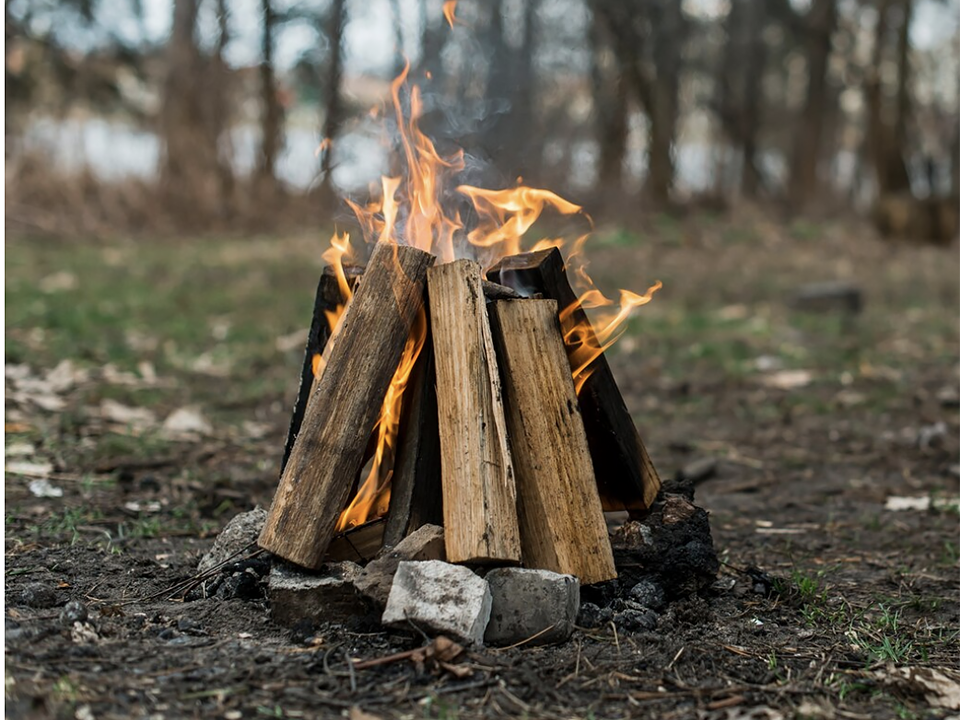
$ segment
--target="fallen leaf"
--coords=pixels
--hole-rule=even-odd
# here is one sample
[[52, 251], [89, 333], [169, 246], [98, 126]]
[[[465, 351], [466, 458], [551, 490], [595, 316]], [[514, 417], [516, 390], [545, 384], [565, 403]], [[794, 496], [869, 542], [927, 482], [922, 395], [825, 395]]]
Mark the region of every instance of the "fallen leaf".
[[[25, 442], [15, 442], [5, 447], [5, 457], [26, 456], [31, 456], [35, 454], [36, 450], [35, 446], [31, 443]], [[8, 428], [6, 432], [11, 432]]]
[[38, 282], [38, 286], [41, 291], [47, 294], [76, 289], [79, 285], [79, 281], [76, 274], [66, 271], [59, 271], [43, 278]]
[[26, 423], [18, 422], [7, 422], [5, 425], [5, 433], [26, 433], [33, 430], [33, 426]]
[[54, 368], [46, 374], [45, 379], [50, 390], [54, 393], [63, 393], [75, 386], [87, 380], [89, 373], [85, 370], [80, 369], [75, 367], [71, 360], [65, 358]]
[[64, 409], [66, 405], [65, 401], [59, 396], [52, 394], [40, 392], [13, 391], [6, 394], [7, 399], [19, 404], [31, 403], [43, 410], [50, 412], [58, 412]]
[[35, 497], [46, 498], [58, 498], [63, 496], [64, 492], [62, 488], [52, 485], [46, 478], [41, 478], [30, 481], [28, 488]]
[[124, 504], [124, 508], [133, 512], [146, 512], [150, 513], [159, 512], [161, 509], [161, 503], [157, 501], [149, 501], [145, 502], [135, 501], [131, 501]]
[[369, 713], [363, 710], [358, 706], [352, 706], [349, 711], [348, 716], [349, 720], [382, 720], [381, 716]]
[[5, 463], [5, 472], [13, 474], [44, 478], [49, 476], [54, 470], [53, 464], [48, 462], [39, 463], [22, 461], [14, 461], [16, 462]]
[[880, 682], [923, 697], [930, 706], [960, 711], [960, 672], [946, 667], [937, 668], [925, 667], [888, 667], [875, 673]]
[[155, 425], [157, 421], [155, 415], [150, 409], [126, 406], [116, 401], [110, 399], [106, 399], [101, 402], [100, 408], [102, 419], [129, 426], [135, 429], [144, 429]]
[[213, 429], [209, 422], [205, 419], [197, 407], [184, 407], [176, 410], [169, 415], [163, 423], [162, 429], [165, 436], [175, 438], [187, 436], [191, 437], [198, 434], [211, 434]]
[[899, 496], [889, 496], [886, 501], [884, 509], [892, 511], [926, 511], [932, 508], [937, 509], [943, 509], [960, 506], [960, 497], [942, 497], [920, 496], [911, 497]]
[[794, 389], [804, 387], [810, 384], [813, 379], [813, 375], [810, 371], [804, 370], [784, 370], [765, 376], [761, 381], [764, 386], [785, 390]]

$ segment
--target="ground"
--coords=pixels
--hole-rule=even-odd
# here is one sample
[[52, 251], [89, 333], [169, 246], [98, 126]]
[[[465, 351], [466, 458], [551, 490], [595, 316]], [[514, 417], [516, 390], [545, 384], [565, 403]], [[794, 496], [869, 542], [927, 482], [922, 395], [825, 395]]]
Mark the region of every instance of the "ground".
[[[633, 232], [601, 229], [593, 241], [591, 270], [601, 287], [641, 290], [658, 278], [665, 287], [634, 319], [611, 363], [656, 464], [665, 478], [703, 457], [716, 459], [716, 473], [696, 483], [696, 503], [708, 510], [723, 570], [712, 591], [671, 605], [653, 631], [580, 630], [562, 647], [475, 650], [460, 665], [471, 672], [462, 679], [403, 661], [355, 671], [348, 659], [369, 660], [424, 644], [423, 637], [381, 630], [369, 619], [296, 631], [274, 625], [261, 601], [182, 600], [200, 555], [231, 516], [272, 498], [325, 239], [319, 237], [83, 242], [13, 236], [6, 246], [6, 704], [9, 717], [409, 717], [920, 718], [949, 716], [940, 695], [958, 690], [958, 415], [958, 250], [882, 243], [856, 222], [782, 223], [743, 211], [732, 217], [655, 217]], [[806, 313], [789, 302], [798, 286], [827, 279], [851, 283], [863, 291], [864, 310], [856, 315]], [[936, 671], [933, 690], [896, 676]], [[896, 497], [919, 498], [927, 509], [889, 509]]]

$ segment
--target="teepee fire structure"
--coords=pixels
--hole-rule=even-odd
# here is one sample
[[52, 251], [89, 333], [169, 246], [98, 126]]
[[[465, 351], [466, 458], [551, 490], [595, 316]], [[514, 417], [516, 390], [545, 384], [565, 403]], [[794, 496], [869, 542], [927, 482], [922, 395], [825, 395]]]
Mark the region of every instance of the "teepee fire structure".
[[[304, 567], [319, 568], [328, 558], [371, 557], [382, 545], [392, 546], [425, 523], [443, 524], [449, 562], [533, 567], [574, 574], [586, 585], [617, 577], [603, 511], [627, 511], [636, 518], [648, 510], [660, 488], [659, 480], [603, 354], [620, 333], [630, 309], [648, 302], [659, 283], [641, 295], [622, 290], [619, 306], [603, 297], [590, 282], [581, 259], [582, 237], [565, 262], [556, 240], [541, 241], [524, 253], [521, 240], [546, 207], [570, 216], [581, 209], [551, 192], [522, 186], [496, 191], [461, 185], [455, 191], [473, 203], [471, 228], [443, 205], [445, 181], [463, 167], [462, 153], [444, 158], [417, 128], [421, 102], [416, 86], [410, 92], [408, 120], [400, 98], [406, 71], [391, 86], [407, 171], [405, 178], [382, 178], [382, 199], [364, 208], [352, 204], [372, 250], [364, 267], [347, 263], [354, 253], [346, 235], [334, 236], [318, 288], [299, 394], [288, 437], [279, 486], [259, 541], [264, 549]], [[612, 310], [595, 327], [587, 316], [588, 307]], [[570, 284], [567, 270], [572, 270], [581, 293]]]

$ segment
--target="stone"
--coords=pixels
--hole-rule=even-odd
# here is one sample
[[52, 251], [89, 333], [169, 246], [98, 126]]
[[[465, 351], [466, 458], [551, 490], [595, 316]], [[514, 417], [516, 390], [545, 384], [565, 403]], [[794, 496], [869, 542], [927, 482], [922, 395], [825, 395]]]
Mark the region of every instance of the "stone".
[[492, 608], [484, 639], [487, 644], [505, 646], [528, 640], [530, 645], [559, 643], [567, 640], [572, 633], [580, 606], [580, 583], [576, 577], [539, 569], [511, 568], [499, 568], [489, 572], [485, 578], [490, 587], [492, 598]]
[[356, 581], [357, 590], [381, 607], [386, 605], [397, 568], [401, 561], [446, 560], [443, 527], [428, 524], [421, 527], [409, 535], [394, 547], [385, 549], [363, 569]]
[[628, 593], [629, 599], [646, 608], [656, 611], [662, 610], [666, 604], [665, 594], [662, 587], [655, 581], [648, 578], [644, 578], [634, 585]]
[[275, 564], [268, 577], [267, 590], [273, 619], [279, 624], [291, 627], [304, 620], [342, 622], [364, 610], [354, 584], [360, 572], [359, 566], [349, 561], [327, 564], [321, 572], [307, 571], [288, 564]]
[[257, 541], [261, 530], [266, 520], [267, 512], [262, 508], [258, 507], [250, 511], [239, 514], [228, 522], [216, 539], [212, 548], [201, 559], [198, 565], [198, 571], [203, 574], [223, 563]]
[[602, 608], [592, 603], [583, 603], [577, 618], [576, 624], [582, 628], [593, 629], [605, 625], [613, 620], [614, 614], [610, 608], [606, 607]]
[[459, 642], [481, 645], [491, 612], [492, 598], [488, 583], [467, 568], [435, 560], [425, 561], [400, 561], [382, 618], [383, 624], [409, 629], [411, 624], [423, 631], [437, 635], [445, 635]]
[[858, 314], [862, 311], [864, 303], [862, 291], [857, 286], [843, 282], [824, 282], [807, 284], [798, 289], [791, 300], [791, 304], [793, 308], [800, 311], [816, 313], [824, 313], [837, 312], [852, 315]]
[[80, 601], [72, 600], [65, 604], [59, 615], [59, 619], [62, 624], [68, 627], [72, 627], [75, 622], [85, 622], [88, 618], [88, 611], [86, 605]]

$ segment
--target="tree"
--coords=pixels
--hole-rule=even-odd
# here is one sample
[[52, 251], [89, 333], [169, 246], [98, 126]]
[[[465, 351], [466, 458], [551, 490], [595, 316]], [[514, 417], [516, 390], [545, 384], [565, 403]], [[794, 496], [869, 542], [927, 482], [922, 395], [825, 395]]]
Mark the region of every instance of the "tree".
[[324, 87], [325, 101], [325, 115], [322, 127], [322, 135], [327, 146], [322, 158], [321, 167], [322, 179], [320, 190], [322, 204], [332, 204], [335, 200], [331, 174], [332, 168], [332, 154], [330, 149], [343, 122], [344, 109], [340, 90], [343, 61], [343, 31], [345, 20], [345, 0], [333, 0], [327, 24], [327, 34], [330, 50], [330, 55]]
[[284, 112], [280, 100], [279, 91], [274, 64], [274, 48], [277, 17], [270, 0], [261, 0], [262, 27], [261, 46], [261, 60], [259, 69], [261, 100], [261, 137], [260, 156], [257, 169], [257, 187], [270, 198], [278, 189], [275, 173], [277, 158], [283, 144], [283, 130]]
[[[804, 103], [798, 120], [790, 168], [789, 191], [792, 206], [798, 210], [804, 209], [814, 197], [818, 181], [817, 174], [821, 156], [824, 120], [828, 113], [828, 64], [832, 48], [832, 38], [837, 22], [836, 0], [813, 0], [811, 7], [803, 18], [793, 18], [791, 25], [801, 28], [807, 72], [807, 86]], [[780, 6], [786, 6], [790, 13], [794, 12], [788, 2], [784, 1]]]

